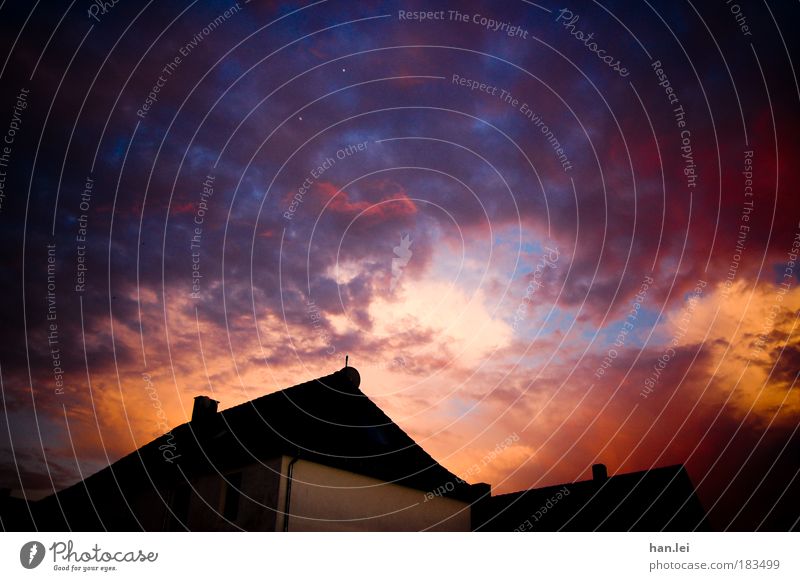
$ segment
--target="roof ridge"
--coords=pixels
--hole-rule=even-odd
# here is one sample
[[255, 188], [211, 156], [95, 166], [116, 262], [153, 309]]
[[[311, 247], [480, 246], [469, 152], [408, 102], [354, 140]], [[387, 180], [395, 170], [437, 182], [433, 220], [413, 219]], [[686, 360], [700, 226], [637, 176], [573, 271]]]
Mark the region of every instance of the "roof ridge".
[[360, 375], [354, 367], [345, 367], [329, 375], [311, 379], [304, 382], [280, 389], [276, 391], [264, 394], [220, 411], [221, 414], [238, 409], [264, 401], [269, 398], [294, 390], [302, 388], [307, 388], [317, 383], [321, 383], [325, 386], [325, 380], [329, 380], [332, 383], [346, 375], [350, 376], [345, 378], [353, 389], [359, 393], [351, 394], [344, 392], [339, 392], [345, 395], [361, 396], [369, 398], [360, 389]]

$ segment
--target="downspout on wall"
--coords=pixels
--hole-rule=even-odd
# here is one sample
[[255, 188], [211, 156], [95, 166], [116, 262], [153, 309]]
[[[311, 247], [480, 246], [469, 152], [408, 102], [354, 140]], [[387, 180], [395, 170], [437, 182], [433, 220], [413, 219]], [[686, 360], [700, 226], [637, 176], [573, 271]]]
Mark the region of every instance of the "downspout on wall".
[[294, 464], [300, 459], [296, 455], [289, 463], [287, 469], [287, 481], [285, 499], [283, 530], [284, 532], [288, 532], [289, 528], [289, 524], [291, 496], [291, 492], [293, 477]]

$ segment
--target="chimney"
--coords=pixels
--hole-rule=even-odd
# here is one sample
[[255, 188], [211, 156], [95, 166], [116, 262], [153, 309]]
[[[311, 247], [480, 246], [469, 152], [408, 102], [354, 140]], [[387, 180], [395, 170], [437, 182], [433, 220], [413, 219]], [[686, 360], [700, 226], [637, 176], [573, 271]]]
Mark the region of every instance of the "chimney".
[[212, 399], [207, 396], [201, 395], [194, 398], [193, 410], [191, 420], [192, 423], [200, 423], [208, 420], [214, 417], [217, 413], [218, 401]]
[[491, 485], [486, 483], [475, 483], [477, 484], [470, 485], [469, 489], [473, 496], [474, 502], [482, 499], [488, 499], [491, 495]]
[[593, 464], [592, 467], [592, 475], [593, 481], [601, 483], [608, 479], [607, 467], [603, 464]]

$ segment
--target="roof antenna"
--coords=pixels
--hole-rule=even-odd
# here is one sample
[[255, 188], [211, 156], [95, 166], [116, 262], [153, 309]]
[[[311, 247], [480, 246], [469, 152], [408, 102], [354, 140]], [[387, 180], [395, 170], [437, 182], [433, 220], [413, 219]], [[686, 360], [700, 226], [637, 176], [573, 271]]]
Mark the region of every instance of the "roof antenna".
[[348, 367], [349, 355], [346, 355], [345, 360], [345, 367]]

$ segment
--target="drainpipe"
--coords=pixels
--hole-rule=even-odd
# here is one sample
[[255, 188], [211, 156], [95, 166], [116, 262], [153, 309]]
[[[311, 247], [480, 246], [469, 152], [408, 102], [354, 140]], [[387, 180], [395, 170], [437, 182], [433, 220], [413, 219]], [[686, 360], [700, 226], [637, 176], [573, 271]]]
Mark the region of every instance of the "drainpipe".
[[295, 457], [288, 463], [287, 474], [286, 496], [285, 501], [283, 531], [288, 533], [289, 527], [290, 504], [294, 465], [299, 459], [299, 457]]

